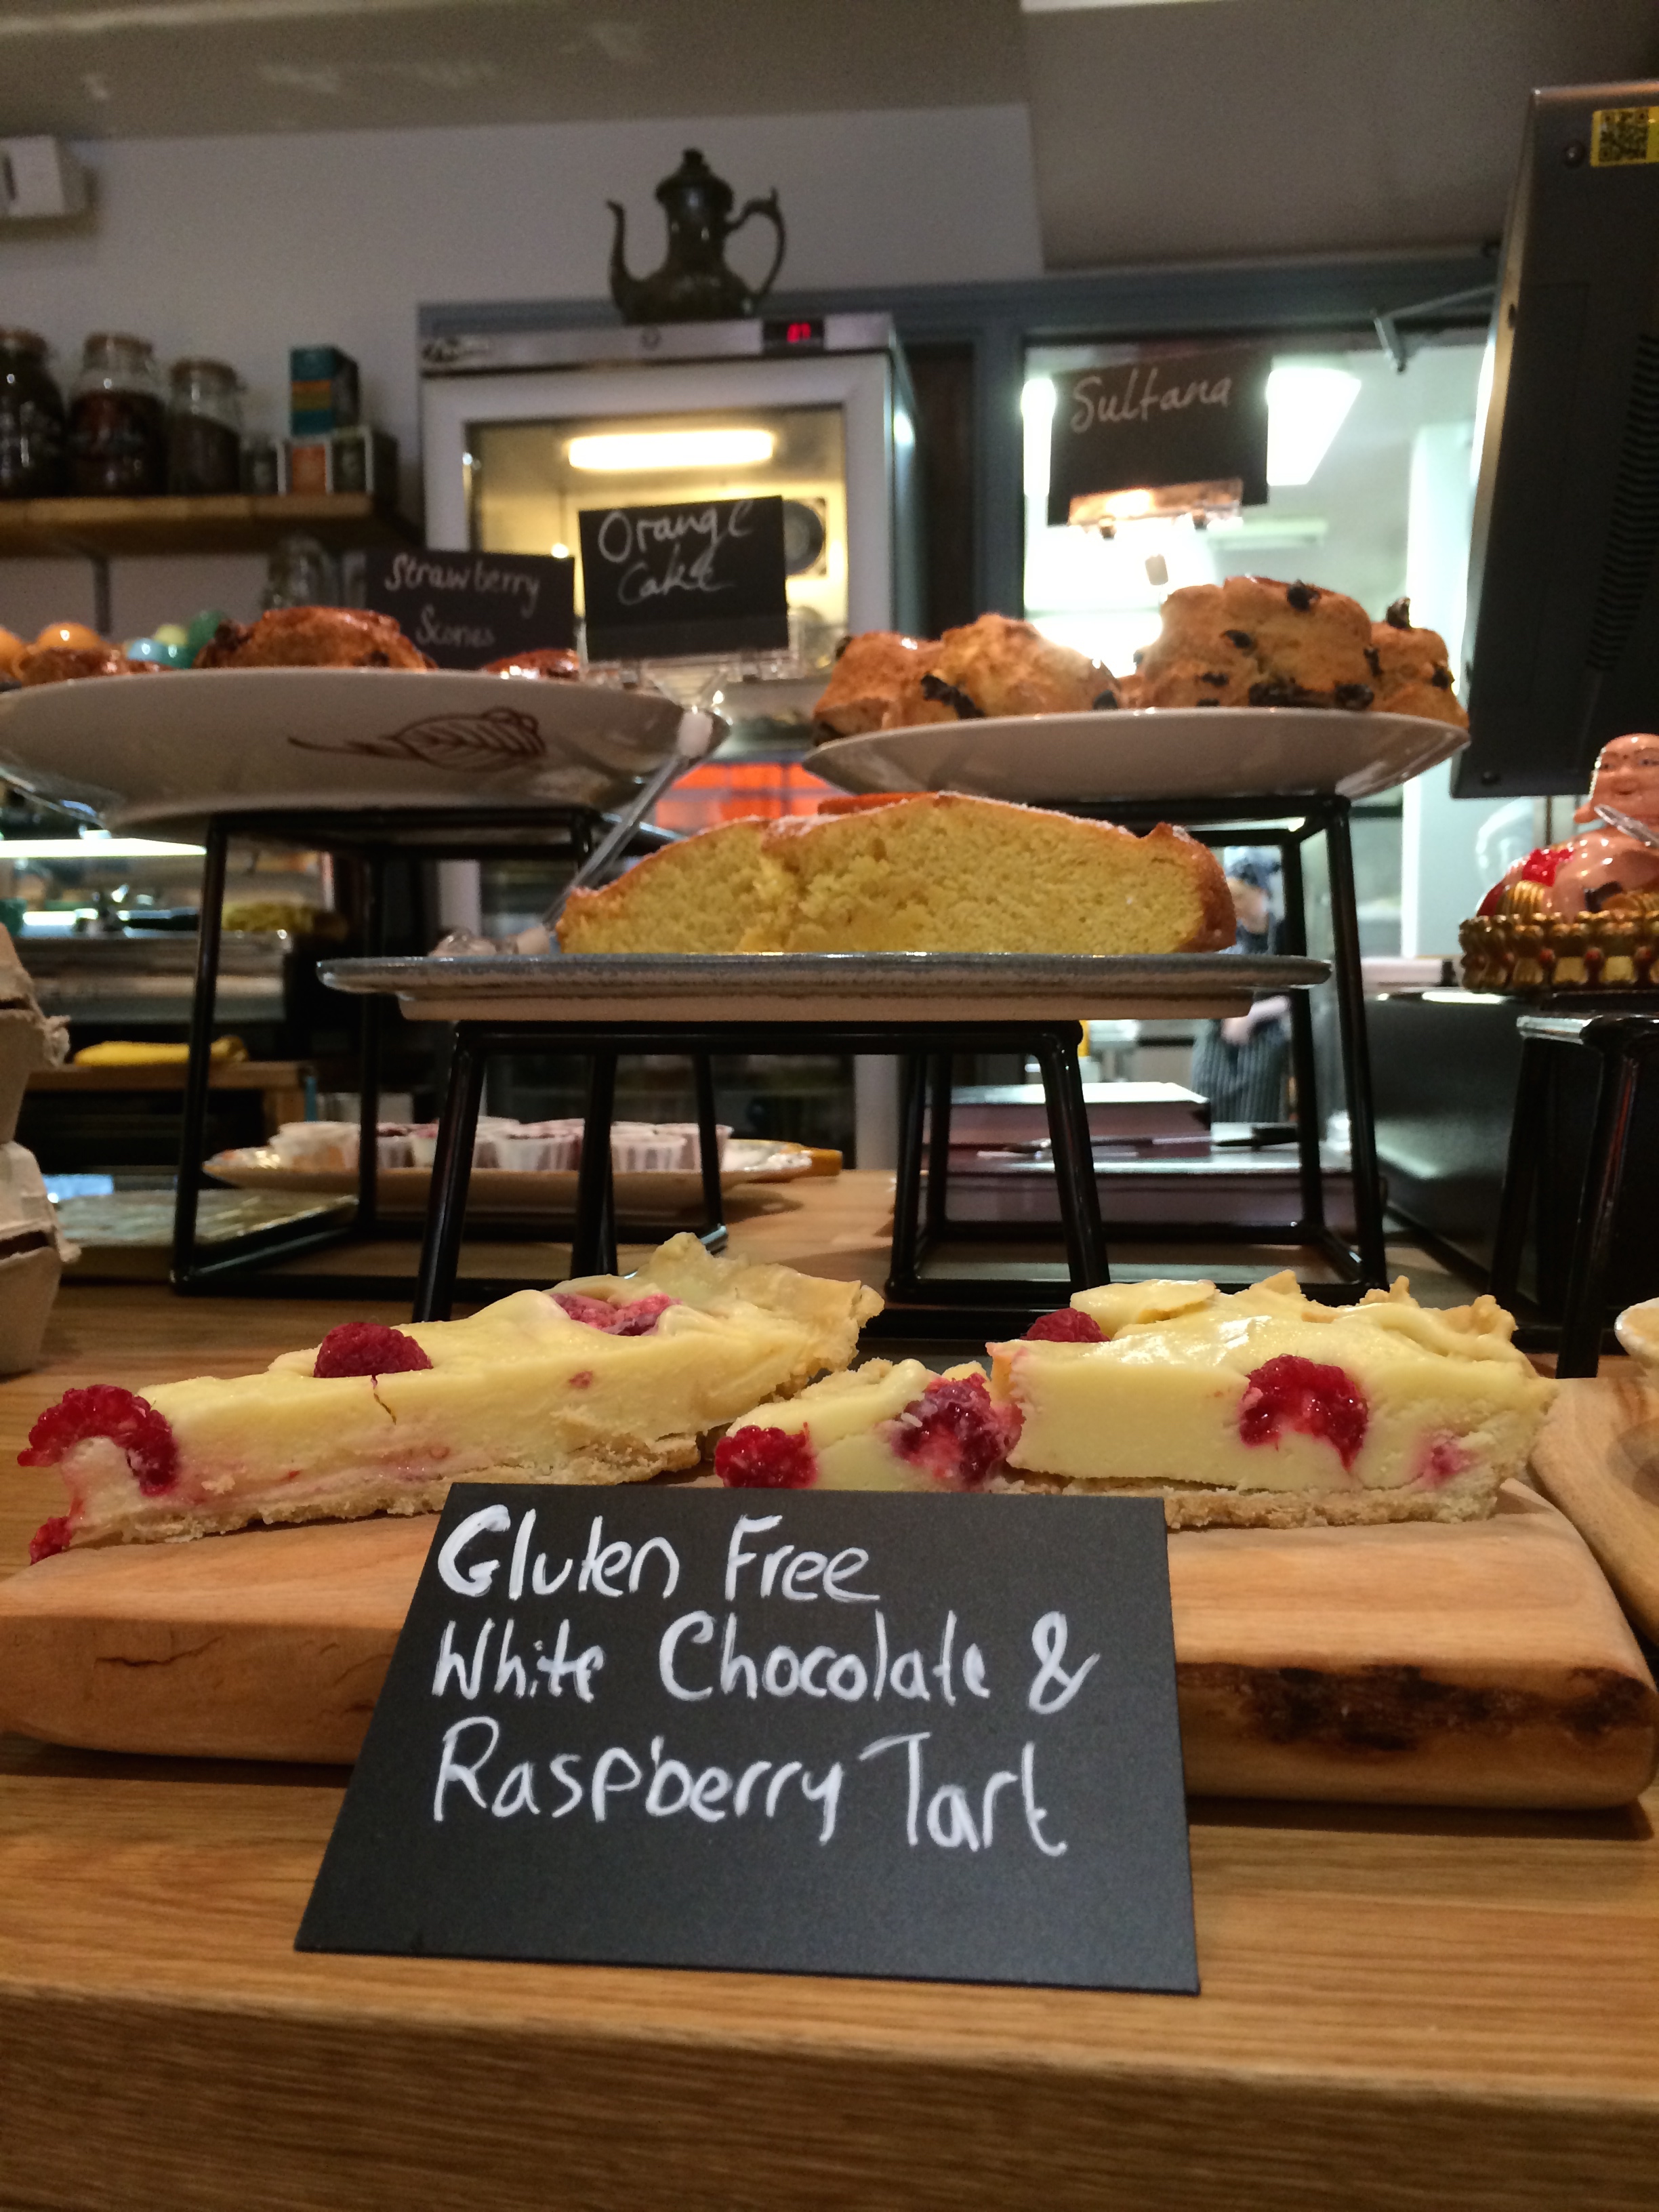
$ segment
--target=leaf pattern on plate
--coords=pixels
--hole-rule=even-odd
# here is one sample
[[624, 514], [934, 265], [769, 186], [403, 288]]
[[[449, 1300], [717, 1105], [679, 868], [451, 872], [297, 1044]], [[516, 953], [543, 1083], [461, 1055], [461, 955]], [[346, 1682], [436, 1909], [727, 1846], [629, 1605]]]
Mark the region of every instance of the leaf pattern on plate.
[[480, 774], [501, 772], [545, 757], [546, 744], [533, 717], [516, 709], [502, 706], [476, 715], [446, 715], [422, 720], [384, 735], [329, 742], [290, 736], [290, 745], [307, 750], [413, 761], [438, 769]]

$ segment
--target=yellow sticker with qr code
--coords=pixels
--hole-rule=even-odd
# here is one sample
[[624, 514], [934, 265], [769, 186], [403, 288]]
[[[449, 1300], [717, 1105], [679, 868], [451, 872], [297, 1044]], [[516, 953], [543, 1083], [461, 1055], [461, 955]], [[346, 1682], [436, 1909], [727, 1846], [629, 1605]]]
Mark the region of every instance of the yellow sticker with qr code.
[[1608, 109], [1594, 112], [1591, 120], [1590, 161], [1593, 167], [1610, 167], [1659, 163], [1659, 106]]

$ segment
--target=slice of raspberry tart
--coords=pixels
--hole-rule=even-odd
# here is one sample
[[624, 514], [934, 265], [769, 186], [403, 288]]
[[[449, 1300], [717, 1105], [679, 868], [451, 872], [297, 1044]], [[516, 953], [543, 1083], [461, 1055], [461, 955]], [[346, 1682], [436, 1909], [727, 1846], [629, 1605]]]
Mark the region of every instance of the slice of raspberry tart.
[[882, 1304], [867, 1287], [709, 1255], [694, 1236], [671, 1239], [633, 1277], [594, 1277], [514, 1293], [464, 1320], [394, 1327], [348, 1322], [311, 1349], [283, 1354], [262, 1374], [161, 1384], [143, 1397], [110, 1384], [69, 1392], [35, 1421], [21, 1463], [60, 1468], [69, 1492], [67, 1510], [36, 1534], [34, 1558], [76, 1545], [185, 1538], [248, 1525], [436, 1510], [454, 1480], [605, 1484], [639, 1480], [698, 1462], [704, 1437], [762, 1398], [787, 1395], [853, 1358], [860, 1327]]
[[885, 1490], [971, 1490], [983, 1487], [1005, 1473], [1006, 1455], [1018, 1434], [1018, 1415], [1012, 1407], [994, 1402], [982, 1369], [969, 1364], [936, 1375], [916, 1358], [894, 1363], [878, 1359], [815, 1382], [791, 1401], [763, 1406], [732, 1425], [714, 1450], [714, 1472], [726, 1486]]
[[1513, 1319], [1487, 1296], [1455, 1310], [1425, 1309], [1401, 1280], [1353, 1306], [1329, 1307], [1306, 1299], [1287, 1273], [1230, 1296], [1201, 1281], [1126, 1284], [1075, 1293], [1067, 1310], [1038, 1323], [1024, 1339], [993, 1346], [992, 1395], [1018, 1415], [1018, 1437], [1008, 1451], [1008, 1474], [1083, 1489], [1162, 1494], [1170, 1526], [1336, 1524], [1485, 1517], [1504, 1479], [1521, 1473], [1555, 1389], [1512, 1343]]

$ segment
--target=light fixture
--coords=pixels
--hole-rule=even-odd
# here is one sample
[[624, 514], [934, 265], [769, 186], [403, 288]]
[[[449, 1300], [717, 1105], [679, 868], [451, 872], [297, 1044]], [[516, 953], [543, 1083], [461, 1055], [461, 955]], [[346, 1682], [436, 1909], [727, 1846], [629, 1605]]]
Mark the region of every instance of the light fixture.
[[568, 547], [563, 542], [555, 542], [550, 550], [553, 558], [568, 559], [571, 557]]
[[1267, 386], [1269, 413], [1267, 478], [1270, 486], [1303, 486], [1310, 483], [1348, 415], [1361, 388], [1360, 379], [1344, 370], [1306, 363], [1288, 363], [1272, 369]]
[[1049, 489], [1051, 427], [1057, 400], [1056, 388], [1051, 377], [1042, 376], [1027, 379], [1022, 388], [1021, 408], [1024, 427], [1024, 490], [1027, 498], [1044, 498]]
[[197, 844], [96, 835], [77, 837], [0, 840], [0, 860], [11, 861], [55, 860], [91, 863], [113, 860], [202, 857], [206, 848]]
[[754, 428], [608, 434], [572, 438], [567, 450], [570, 466], [581, 471], [608, 473], [758, 465], [772, 459], [776, 441], [772, 433]]

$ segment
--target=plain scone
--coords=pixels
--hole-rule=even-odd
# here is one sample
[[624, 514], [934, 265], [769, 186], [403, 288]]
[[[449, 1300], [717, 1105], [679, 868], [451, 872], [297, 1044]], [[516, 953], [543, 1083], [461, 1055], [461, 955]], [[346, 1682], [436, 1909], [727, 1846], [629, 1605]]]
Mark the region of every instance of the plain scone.
[[647, 857], [605, 890], [573, 894], [557, 927], [566, 953], [935, 951], [1115, 955], [1218, 951], [1233, 944], [1236, 921], [1222, 868], [1205, 845], [1164, 823], [1140, 837], [1116, 826], [957, 793], [926, 793], [858, 811], [765, 823], [745, 821], [720, 825]]

